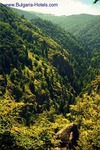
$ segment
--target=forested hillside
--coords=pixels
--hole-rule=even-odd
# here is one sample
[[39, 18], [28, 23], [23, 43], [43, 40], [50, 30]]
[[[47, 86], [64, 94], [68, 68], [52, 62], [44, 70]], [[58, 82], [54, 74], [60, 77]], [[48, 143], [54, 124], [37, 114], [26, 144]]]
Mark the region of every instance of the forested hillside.
[[[73, 36], [73, 35], [49, 21], [43, 21], [42, 19], [34, 17], [31, 21], [26, 19], [25, 19], [24, 15], [19, 16], [9, 8], [4, 6], [5, 5], [0, 4], [0, 150], [48, 150], [53, 149], [60, 146], [60, 141], [56, 139], [56, 133], [65, 126], [73, 122], [76, 123], [79, 129], [80, 135], [77, 149], [81, 148], [83, 150], [98, 149], [100, 148], [99, 137], [99, 111], [100, 97], [99, 99], [100, 91], [100, 74], [99, 51], [95, 51], [94, 56], [91, 52], [89, 48], [85, 46]], [[91, 116], [91, 110], [93, 113]]]
[[[86, 45], [93, 50], [95, 50], [100, 49], [100, 34], [99, 36], [100, 30], [100, 16], [98, 15], [99, 16], [84, 14], [77, 15], [65, 16], [55, 16], [51, 15], [35, 14], [39, 17], [45, 20], [47, 20], [51, 21], [56, 24], [57, 24], [61, 27], [63, 28], [68, 32], [69, 32], [75, 36], [75, 37]], [[29, 13], [31, 17], [33, 16]]]
[[44, 20], [37, 18], [38, 19], [31, 20], [31, 22], [40, 28], [43, 32], [45, 34], [49, 36], [63, 47], [63, 48], [68, 49], [69, 54], [72, 56], [71, 60], [73, 67], [74, 71], [74, 76], [75, 78], [73, 82], [71, 82], [73, 86], [77, 93], [78, 95], [81, 92], [82, 88], [82, 87], [86, 86], [87, 82], [90, 82], [93, 78], [94, 80], [96, 73], [97, 75], [99, 70], [100, 65], [99, 61], [100, 59], [99, 54], [100, 56], [99, 49], [96, 50], [91, 52], [91, 49], [89, 49], [89, 46], [83, 44], [80, 40], [76, 40], [76, 39], [73, 35], [56, 25], [51, 23], [50, 21]]
[[25, 14], [24, 15], [25, 17], [31, 20], [31, 19], [38, 18], [38, 17], [44, 19], [42, 20], [47, 20], [52, 22], [53, 23], [57, 24], [61, 27], [65, 29], [66, 31], [71, 33], [72, 34], [79, 40], [89, 47], [90, 48], [95, 51], [95, 50], [100, 49], [100, 34], [99, 36], [100, 30], [100, 17], [99, 15], [95, 16], [95, 15], [82, 14], [78, 15], [64, 16], [57, 16], [45, 14], [38, 13], [34, 12], [30, 12], [20, 11], [16, 9], [14, 9], [14, 11], [21, 15]]
[[99, 36], [100, 30], [100, 16], [96, 16], [84, 14], [79, 15], [66, 16], [58, 17], [54, 17], [53, 22], [58, 24], [58, 25], [62, 27], [67, 31], [68, 31], [74, 35], [74, 36], [85, 44], [89, 46], [91, 48], [95, 50], [96, 49], [100, 49], [100, 34]]

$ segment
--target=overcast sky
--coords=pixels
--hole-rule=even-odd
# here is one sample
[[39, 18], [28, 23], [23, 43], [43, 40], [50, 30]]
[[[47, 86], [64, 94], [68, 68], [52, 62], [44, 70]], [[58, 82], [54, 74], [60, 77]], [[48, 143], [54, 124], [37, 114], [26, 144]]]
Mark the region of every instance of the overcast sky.
[[[14, 4], [15, 7], [19, 9], [38, 12], [45, 13], [53, 14], [58, 15], [66, 15], [79, 14], [83, 13], [96, 15], [100, 15], [100, 2], [98, 2], [95, 4], [93, 4], [93, 0], [0, 0], [1, 3], [6, 4]], [[29, 4], [33, 3], [32, 4], [36, 3], [40, 4], [41, 3], [43, 4], [44, 3], [48, 5], [48, 7], [44, 6], [28, 6], [24, 8], [20, 5], [17, 5], [16, 7], [16, 2], [17, 4], [20, 3], [18, 4], [25, 3], [23, 4], [27, 3], [25, 4], [31, 3]], [[54, 4], [54, 7], [50, 7], [49, 4]]]

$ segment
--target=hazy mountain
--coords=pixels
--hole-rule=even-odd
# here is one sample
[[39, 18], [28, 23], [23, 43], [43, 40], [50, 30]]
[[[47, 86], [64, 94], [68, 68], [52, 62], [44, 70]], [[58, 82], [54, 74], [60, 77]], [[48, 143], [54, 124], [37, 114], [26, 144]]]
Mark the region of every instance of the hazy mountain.
[[96, 48], [96, 50], [100, 49], [100, 27], [99, 29], [100, 25], [100, 17], [98, 14], [97, 16], [95, 15], [82, 14], [78, 15], [64, 16], [56, 16], [52, 15], [44, 14], [33, 12], [27, 12], [15, 10], [18, 14], [23, 14], [24, 12], [24, 16], [28, 19], [33, 19], [39, 17], [45, 20], [47, 20], [51, 21], [56, 24], [57, 24], [61, 27], [65, 29], [67, 31], [73, 34], [77, 39], [81, 41], [89, 47], [95, 50]]
[[100, 49], [100, 27], [99, 29], [100, 25], [100, 16], [97, 16], [85, 14], [81, 14], [81, 15], [63, 16], [59, 17], [50, 15], [49, 16], [43, 15], [38, 16], [42, 18], [42, 19], [46, 19], [52, 21], [52, 22], [57, 24], [61, 27], [62, 27], [67, 31], [71, 33], [78, 39], [89, 46], [90, 48], [95, 49]]

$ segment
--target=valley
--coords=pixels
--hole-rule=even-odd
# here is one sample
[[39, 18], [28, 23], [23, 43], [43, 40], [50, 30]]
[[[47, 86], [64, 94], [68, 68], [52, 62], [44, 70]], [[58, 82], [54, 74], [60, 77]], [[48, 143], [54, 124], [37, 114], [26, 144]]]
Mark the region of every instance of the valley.
[[[67, 22], [60, 23], [59, 19], [63, 19], [55, 16], [48, 17], [45, 15], [40, 14], [40, 15], [30, 13], [19, 10], [17, 11], [0, 4], [0, 144], [1, 150], [50, 150], [60, 146], [60, 141], [55, 138], [57, 132], [67, 125], [73, 123], [77, 124], [79, 132], [79, 137], [77, 147], [75, 144], [75, 149], [79, 150], [79, 146], [83, 150], [99, 150], [100, 146], [99, 137], [100, 139], [100, 112], [99, 114], [100, 106], [100, 47], [99, 38], [100, 31], [99, 27], [100, 23], [98, 16], [83, 15], [85, 19], [85, 25], [83, 26], [84, 22], [81, 20], [81, 25], [77, 28], [76, 22], [74, 21], [75, 17], [79, 20], [81, 16], [70, 16], [68, 20], [64, 19]], [[87, 28], [89, 32], [85, 32]]]

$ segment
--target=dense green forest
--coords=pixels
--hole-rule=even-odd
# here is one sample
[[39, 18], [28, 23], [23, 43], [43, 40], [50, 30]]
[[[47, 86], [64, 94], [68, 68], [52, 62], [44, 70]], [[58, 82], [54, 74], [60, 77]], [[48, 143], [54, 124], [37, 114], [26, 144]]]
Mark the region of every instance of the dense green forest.
[[[59, 147], [61, 141], [57, 140], [56, 136], [55, 136], [58, 131], [71, 123], [77, 124], [79, 131], [79, 135], [78, 146], [75, 147], [76, 150], [99, 150], [100, 146], [100, 112], [99, 114], [100, 106], [100, 54], [99, 50], [100, 46], [96, 47], [96, 49], [92, 48], [91, 44], [87, 46], [75, 37], [68, 31], [49, 21], [41, 19], [34, 15], [33, 18], [28, 18], [29, 20], [25, 19], [25, 16], [20, 12], [21, 16], [17, 15], [13, 10], [1, 4], [0, 5], [0, 146], [1, 150], [46, 150], [55, 149], [55, 147]], [[99, 28], [94, 32], [99, 32]]]
[[46, 15], [41, 15], [41, 18], [45, 19], [48, 18], [48, 20], [52, 21], [52, 22], [57, 24], [61, 27], [62, 27], [67, 31], [68, 31], [73, 34], [76, 38], [81, 40], [84, 44], [88, 45], [88, 46], [93, 49], [91, 50], [95, 49], [94, 50], [99, 48], [100, 46], [100, 35], [99, 37], [100, 29], [100, 16], [98, 15], [99, 16], [85, 14], [81, 14], [79, 15], [63, 16], [59, 17], [55, 16], [51, 16], [53, 15], [47, 17]]
[[100, 29], [100, 16], [98, 15], [81, 14], [79, 15], [63, 16], [58, 16], [46, 14], [44, 14], [33, 12], [27, 12], [20, 10], [20, 11], [17, 9], [12, 9], [16, 12], [21, 15], [22, 15], [26, 16], [24, 17], [31, 20], [34, 19], [39, 18], [37, 17], [44, 19], [42, 20], [47, 20], [58, 25], [62, 28], [63, 28], [68, 32], [72, 33], [77, 39], [78, 40], [79, 40], [84, 43], [84, 44], [89, 46], [90, 49], [91, 47], [92, 52], [94, 49], [94, 51], [100, 48], [100, 35], [99, 37]]

